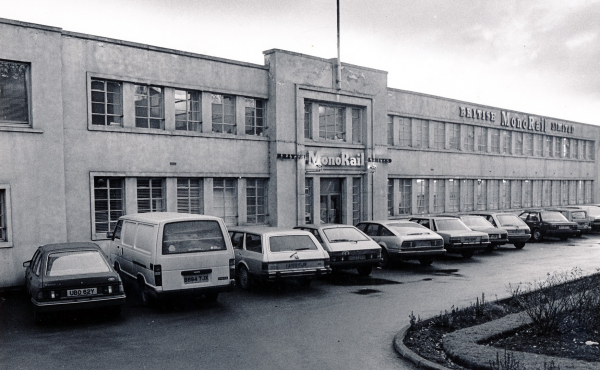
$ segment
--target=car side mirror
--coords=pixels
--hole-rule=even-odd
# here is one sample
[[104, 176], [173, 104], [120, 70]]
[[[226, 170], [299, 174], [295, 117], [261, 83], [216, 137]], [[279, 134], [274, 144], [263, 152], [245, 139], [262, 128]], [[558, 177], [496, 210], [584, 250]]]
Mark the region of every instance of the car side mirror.
[[30, 267], [31, 263], [31, 259], [30, 261], [27, 261], [23, 263], [23, 267]]
[[112, 232], [107, 232], [106, 234], [107, 238], [112, 240], [114, 236], [114, 233]]

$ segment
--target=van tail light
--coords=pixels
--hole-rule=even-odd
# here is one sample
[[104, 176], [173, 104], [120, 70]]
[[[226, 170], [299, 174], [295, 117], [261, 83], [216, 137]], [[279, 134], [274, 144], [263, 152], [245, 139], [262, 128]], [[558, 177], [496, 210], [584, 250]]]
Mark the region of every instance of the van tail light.
[[261, 267], [263, 271], [268, 271], [269, 269], [269, 263], [267, 262], [262, 262], [262, 263]]
[[162, 270], [161, 265], [154, 265], [154, 271], [155, 285], [158, 286], [162, 286]]
[[229, 263], [230, 279], [235, 279], [235, 259], [229, 259]]

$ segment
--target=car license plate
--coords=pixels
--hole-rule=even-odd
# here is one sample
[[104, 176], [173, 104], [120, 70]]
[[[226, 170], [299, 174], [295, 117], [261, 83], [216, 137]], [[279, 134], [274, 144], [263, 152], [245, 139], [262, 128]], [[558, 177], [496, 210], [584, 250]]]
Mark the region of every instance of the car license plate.
[[97, 293], [97, 288], [88, 288], [84, 289], [73, 289], [67, 290], [67, 296], [70, 297], [76, 297], [83, 296], [96, 295]]
[[294, 262], [290, 263], [286, 263], [285, 266], [286, 269], [290, 269], [305, 268], [308, 266], [307, 262]]
[[468, 237], [470, 238], [465, 238], [464, 237], [463, 242], [470, 243], [476, 242], [479, 240], [475, 237]]
[[350, 255], [348, 258], [349, 261], [364, 260], [366, 259], [366, 255]]
[[209, 281], [209, 275], [207, 274], [202, 274], [200, 275], [192, 275], [184, 276], [184, 284], [191, 284], [207, 282]]
[[570, 227], [568, 226], [561, 226], [558, 228], [563, 229], [570, 229]]

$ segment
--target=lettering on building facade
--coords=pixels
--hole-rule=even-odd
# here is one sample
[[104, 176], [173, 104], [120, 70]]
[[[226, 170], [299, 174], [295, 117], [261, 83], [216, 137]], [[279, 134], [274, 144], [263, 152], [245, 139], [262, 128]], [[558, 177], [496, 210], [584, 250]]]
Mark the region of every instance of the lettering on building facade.
[[307, 165], [338, 166], [364, 166], [365, 162], [363, 153], [351, 156], [350, 154], [343, 152], [337, 156], [321, 156], [318, 152], [314, 151], [308, 151], [306, 162]]

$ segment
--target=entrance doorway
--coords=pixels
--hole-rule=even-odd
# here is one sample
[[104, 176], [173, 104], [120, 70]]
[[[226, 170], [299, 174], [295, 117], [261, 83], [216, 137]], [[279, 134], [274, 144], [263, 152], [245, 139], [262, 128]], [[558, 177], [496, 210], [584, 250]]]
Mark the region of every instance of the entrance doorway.
[[342, 183], [343, 179], [332, 179], [322, 178], [320, 185], [320, 219], [321, 223], [342, 223]]

